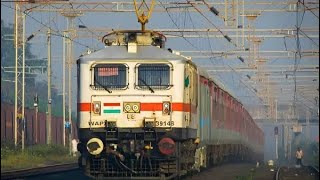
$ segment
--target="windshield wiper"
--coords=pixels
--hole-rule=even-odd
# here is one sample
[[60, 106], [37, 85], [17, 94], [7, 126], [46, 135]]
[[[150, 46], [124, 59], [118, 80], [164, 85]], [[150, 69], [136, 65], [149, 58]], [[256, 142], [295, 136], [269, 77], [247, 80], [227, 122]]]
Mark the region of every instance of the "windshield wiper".
[[113, 92], [106, 87], [108, 86], [103, 85], [98, 81], [95, 79], [95, 82], [103, 88], [109, 93], [111, 93]]
[[154, 93], [154, 91], [145, 81], [140, 78], [137, 80], [140, 80], [144, 85], [148, 87], [149, 90], [153, 93]]

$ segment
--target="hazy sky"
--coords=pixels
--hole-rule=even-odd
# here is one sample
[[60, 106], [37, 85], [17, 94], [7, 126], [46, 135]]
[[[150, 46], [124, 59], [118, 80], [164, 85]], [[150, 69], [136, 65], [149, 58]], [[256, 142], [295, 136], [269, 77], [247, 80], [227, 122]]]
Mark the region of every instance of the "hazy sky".
[[[48, 27], [52, 28], [54, 34], [62, 35], [67, 26], [67, 20], [61, 15], [57, 13], [37, 12], [30, 12], [26, 19], [26, 37], [33, 33], [37, 34], [30, 42], [32, 45], [32, 52], [39, 58], [47, 58], [46, 34], [38, 33], [39, 30], [46, 31]], [[153, 13], [147, 25], [147, 29], [155, 29], [166, 28], [173, 29], [216, 28], [198, 13], [192, 12], [190, 7], [190, 12], [186, 12], [174, 13], [170, 11], [161, 13]], [[85, 25], [89, 34], [91, 28], [126, 29], [140, 29], [140, 25], [134, 12], [129, 12], [125, 13], [86, 13], [74, 20], [75, 26], [81, 25]], [[221, 72], [212, 74], [214, 78], [222, 82], [225, 88], [245, 105], [255, 105], [261, 102], [256, 96], [253, 86], [241, 83], [247, 81], [246, 75], [254, 76], [253, 73], [234, 72], [232, 73]], [[240, 49], [235, 47], [224, 38], [189, 38], [186, 40], [182, 38], [169, 38], [166, 47], [176, 50], [197, 50], [208, 51], [212, 50], [223, 51], [229, 51]], [[287, 13], [279, 12], [266, 12], [261, 8], [261, 14], [255, 21], [251, 22], [250, 26], [254, 26], [258, 29], [269, 28], [281, 29], [282, 28], [294, 28], [296, 24], [296, 12]], [[62, 37], [53, 35], [52, 38], [52, 73], [53, 86], [61, 90], [62, 82]], [[296, 50], [296, 40], [292, 38], [266, 38], [261, 42], [260, 50], [283, 50], [287, 49], [292, 50]], [[86, 52], [88, 46], [92, 49], [97, 50], [104, 47], [99, 39], [79, 38], [74, 41], [74, 62], [80, 54]], [[221, 65], [226, 67], [225, 70], [230, 70], [229, 66], [243, 65], [243, 63], [237, 59], [225, 59], [220, 57], [209, 59], [193, 59], [199, 66], [214, 66]], [[303, 20], [300, 27], [319, 27], [319, 19], [309, 12], [307, 12], [303, 15], [299, 13], [299, 21]], [[7, 23], [13, 23], [14, 12], [12, 3], [2, 3], [1, 8], [1, 18]], [[214, 25], [220, 28], [225, 28], [223, 20], [209, 12], [205, 12], [205, 14]], [[319, 49], [319, 46], [315, 46], [311, 41], [305, 38], [300, 39], [302, 50], [307, 49]], [[294, 60], [282, 59], [269, 59], [267, 64], [280, 65], [293, 64]], [[319, 66], [319, 61], [315, 60], [306, 60], [302, 59], [297, 63], [302, 64], [316, 65]], [[76, 93], [73, 93], [73, 100], [74, 104], [73, 109], [75, 109], [76, 97]], [[248, 26], [248, 21], [245, 17], [244, 27]], [[46, 74], [44, 74], [41, 79], [46, 81]], [[74, 79], [72, 87], [76, 87], [76, 82]], [[187, 2], [183, 0], [171, 1], [174, 2]], [[168, 0], [161, 0], [160, 2], [171, 2]], [[72, 77], [76, 76], [74, 68]], [[279, 1], [273, 0], [268, 2], [277, 2]], [[10, 8], [4, 6], [4, 5], [12, 7]], [[251, 8], [247, 5], [246, 8]]]
[[[87, 26], [90, 34], [90, 28], [127, 29], [140, 29], [140, 25], [137, 21], [135, 13], [130, 12], [128, 13], [87, 13], [74, 20], [76, 28], [79, 24]], [[174, 29], [181, 28], [179, 29], [208, 28], [215, 28], [198, 13], [188, 12], [172, 13], [169, 9], [169, 13], [153, 13], [149, 23], [147, 25], [147, 29], [169, 28]], [[222, 81], [227, 90], [238, 98], [244, 105], [251, 104], [256, 104], [259, 102], [253, 89], [250, 85], [245, 85], [238, 79], [244, 80], [247, 74], [253, 76], [254, 74], [236, 72], [238, 73], [215, 73], [214, 78]], [[178, 50], [218, 50], [222, 51], [235, 50], [235, 47], [223, 38], [213, 38], [209, 40], [208, 38], [190, 38], [186, 40], [181, 38], [169, 38], [166, 47]], [[51, 27], [56, 33], [61, 35], [66, 28], [67, 22], [65, 18], [59, 14], [55, 13], [36, 12], [32, 12], [27, 16], [26, 25], [26, 36], [39, 31], [49, 29], [45, 26]], [[259, 28], [294, 28], [296, 23], [296, 15], [294, 12], [290, 13], [274, 12], [265, 12], [262, 8], [262, 14], [250, 25]], [[61, 90], [62, 82], [62, 38], [58, 36], [52, 36], [52, 61], [53, 82], [54, 86]], [[80, 43], [96, 50], [103, 48], [99, 38], [93, 39], [76, 39], [74, 43], [74, 59], [76, 60], [79, 55], [88, 49]], [[36, 34], [35, 38], [30, 42], [33, 46], [32, 51], [38, 58], [47, 58], [46, 34]], [[199, 66], [208, 66], [225, 65], [227, 70], [229, 65], [238, 65], [243, 64], [237, 59], [230, 59], [217, 58], [213, 59], [201, 60], [193, 59]], [[271, 38], [263, 40], [260, 50], [285, 50], [284, 42], [283, 38]], [[10, 3], [2, 3], [1, 8], [1, 18], [8, 23], [13, 23], [13, 10], [4, 6], [5, 5], [13, 7]], [[318, 27], [319, 23], [319, 19], [315, 18], [310, 12], [306, 12], [303, 19], [301, 27]], [[224, 28], [224, 21], [210, 13], [204, 13], [217, 27]], [[292, 59], [288, 60], [284, 59], [270, 59], [267, 64], [293, 64]], [[309, 40], [305, 38], [301, 40], [302, 49], [317, 49], [320, 47], [315, 47]], [[296, 50], [296, 43], [295, 39], [286, 38], [286, 49]], [[303, 64], [319, 65], [319, 61], [302, 60], [298, 63]], [[76, 93], [73, 94], [74, 110], [76, 101]], [[245, 26], [249, 25], [247, 19], [245, 19]], [[75, 79], [76, 73], [73, 69], [73, 76]], [[46, 80], [46, 73], [42, 79]], [[169, 2], [163, 0], [160, 2]], [[187, 2], [181, 0], [178, 2]], [[168, 15], [171, 15], [172, 21]], [[76, 87], [74, 83], [72, 87]]]
[[[128, 13], [87, 13], [80, 17], [74, 20], [76, 27], [81, 24], [89, 28], [140, 29], [140, 25], [137, 21], [136, 15], [132, 12]], [[169, 28], [173, 29], [177, 29], [176, 24], [181, 29], [186, 28], [193, 29], [194, 27], [199, 28], [214, 28], [204, 18], [197, 13], [169, 13], [176, 25], [172, 21], [169, 17], [167, 13], [154, 13], [147, 25], [147, 29]], [[66, 29], [66, 19], [59, 14], [51, 13], [43, 13], [31, 12], [27, 18], [26, 25], [26, 36], [48, 28], [43, 25], [49, 26], [59, 34], [63, 33], [62, 31]], [[178, 50], [196, 50], [194, 46], [202, 50], [231, 50], [235, 48], [224, 39], [210, 39], [210, 41], [206, 38], [199, 39], [195, 38], [188, 39], [192, 46], [185, 40], [181, 38], [172, 38], [167, 41], [166, 47]], [[254, 99], [248, 96], [254, 97], [256, 95], [252, 92], [252, 88], [244, 86], [238, 79], [247, 75], [242, 73], [219, 73], [214, 76], [222, 81], [228, 90], [245, 104], [253, 103]], [[295, 27], [296, 21], [296, 13], [263, 12], [252, 24], [257, 28], [290, 28]], [[53, 60], [52, 64], [53, 80], [53, 85], [61, 90], [62, 82], [62, 37], [52, 36], [52, 50]], [[87, 45], [92, 49], [98, 50], [104, 47], [97, 38], [95, 39], [76, 39], [74, 44], [74, 59], [76, 60], [79, 55], [87, 50], [86, 46], [81, 45], [76, 42]], [[32, 41], [32, 52], [39, 58], [47, 58], [46, 34], [37, 34]], [[275, 153], [273, 126], [264, 126], [265, 138], [265, 160], [272, 159]], [[204, 66], [227, 65], [238, 65], [242, 63], [237, 59], [230, 59], [224, 60], [220, 58], [209, 60], [193, 60], [198, 64]], [[265, 39], [261, 45], [260, 49], [267, 50], [285, 50], [284, 41], [283, 37], [276, 39]], [[306, 12], [302, 27], [319, 27], [319, 19], [315, 18], [311, 13]], [[7, 23], [13, 23], [13, 10], [1, 5], [1, 18]], [[318, 49], [320, 46], [316, 47], [307, 39], [301, 39], [302, 49]], [[223, 21], [208, 12], [206, 15], [219, 27], [223, 27]], [[270, 64], [292, 64], [293, 60], [279, 59], [273, 59], [268, 62]], [[296, 49], [296, 44], [295, 39], [286, 39], [287, 48], [292, 50]], [[319, 61], [300, 60], [300, 64], [304, 64], [319, 65]], [[311, 136], [313, 139], [319, 135], [318, 127], [312, 127]], [[76, 109], [76, 93], [73, 94], [73, 109]], [[46, 80], [46, 74], [44, 74], [41, 79]], [[76, 81], [73, 80], [73, 87], [76, 87]], [[73, 69], [73, 78], [77, 77]], [[1, 3], [7, 5], [11, 5], [8, 3]], [[72, 91], [76, 92], [76, 88]], [[245, 23], [247, 26], [247, 19]]]
[[[274, 130], [275, 125], [264, 125], [263, 128], [265, 137], [264, 152], [264, 160], [266, 161], [271, 159], [275, 159], [276, 155], [276, 143], [275, 139]], [[319, 137], [319, 125], [317, 126], [310, 126], [310, 141], [313, 142], [314, 142], [317, 137]], [[278, 147], [281, 147], [282, 145], [283, 139], [282, 134], [283, 136], [283, 126], [278, 126], [279, 133], [278, 142]], [[306, 126], [303, 126], [301, 136], [302, 138], [300, 139], [305, 140], [307, 136], [306, 133]], [[307, 157], [310, 154], [306, 154]]]

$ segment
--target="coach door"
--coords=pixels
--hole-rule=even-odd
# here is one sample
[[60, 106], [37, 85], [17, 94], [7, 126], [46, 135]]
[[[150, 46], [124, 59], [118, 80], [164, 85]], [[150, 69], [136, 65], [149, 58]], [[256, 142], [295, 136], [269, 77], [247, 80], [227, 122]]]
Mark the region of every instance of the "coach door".
[[184, 88], [184, 113], [186, 126], [192, 126], [193, 122], [196, 122], [195, 118], [197, 105], [197, 94], [198, 90], [197, 83], [197, 76], [196, 69], [193, 65], [188, 63], [185, 67]]

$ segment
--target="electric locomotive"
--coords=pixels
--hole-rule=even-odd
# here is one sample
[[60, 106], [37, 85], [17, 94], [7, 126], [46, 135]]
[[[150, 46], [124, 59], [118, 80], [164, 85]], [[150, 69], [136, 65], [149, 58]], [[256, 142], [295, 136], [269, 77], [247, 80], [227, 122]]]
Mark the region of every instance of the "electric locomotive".
[[191, 58], [185, 57], [169, 49], [165, 49], [165, 38], [161, 33], [150, 31], [117, 31], [105, 36], [103, 40], [106, 48], [82, 57], [77, 61], [78, 71], [78, 114], [79, 140], [78, 149], [81, 153], [79, 164], [88, 176], [112, 179], [122, 178], [127, 179], [167, 179], [178, 178], [191, 172], [230, 160], [253, 160], [258, 161], [263, 159], [263, 148], [264, 138], [263, 133], [240, 102], [222, 88], [223, 86], [209, 77], [206, 71], [199, 68], [192, 62]]
[[78, 73], [78, 113], [79, 141], [78, 148], [81, 153], [79, 163], [87, 175], [92, 177], [125, 178], [155, 179], [164, 178], [168, 179], [180, 176], [192, 170], [195, 160], [195, 152], [199, 141], [197, 133], [198, 125], [198, 80], [197, 67], [189, 58], [178, 55], [164, 48], [165, 38], [162, 34], [151, 31], [118, 31], [104, 37], [105, 48], [96, 52], [82, 57], [77, 61]]
[[141, 31], [115, 31], [102, 37], [106, 48], [81, 57], [77, 61], [78, 115], [79, 141], [78, 148], [80, 152], [79, 165], [86, 175], [94, 178], [121, 179], [178, 179], [189, 172], [216, 165], [229, 160], [261, 160], [263, 156], [263, 148], [264, 138], [263, 133], [240, 102], [236, 99], [217, 82], [211, 78], [207, 73], [196, 66], [191, 59], [169, 49], [165, 49], [166, 37], [157, 32], [145, 30], [145, 25], [150, 17], [155, 1], [152, 0], [149, 7], [145, 1], [138, 3], [134, 0], [135, 10], [138, 20], [141, 24]]

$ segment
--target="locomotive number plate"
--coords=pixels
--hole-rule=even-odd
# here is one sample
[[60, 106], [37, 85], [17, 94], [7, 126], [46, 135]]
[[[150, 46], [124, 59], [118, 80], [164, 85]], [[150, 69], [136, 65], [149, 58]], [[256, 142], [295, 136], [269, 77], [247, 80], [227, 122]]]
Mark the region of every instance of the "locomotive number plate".
[[159, 127], [164, 126], [174, 126], [174, 121], [156, 121], [156, 126], [161, 126]]

